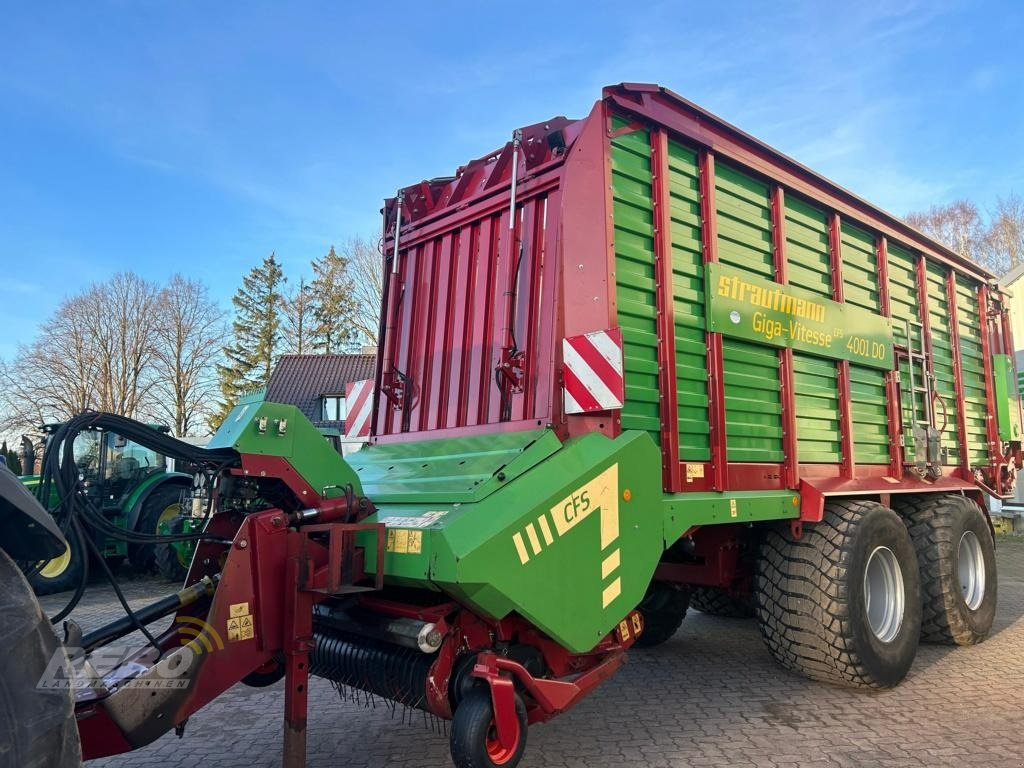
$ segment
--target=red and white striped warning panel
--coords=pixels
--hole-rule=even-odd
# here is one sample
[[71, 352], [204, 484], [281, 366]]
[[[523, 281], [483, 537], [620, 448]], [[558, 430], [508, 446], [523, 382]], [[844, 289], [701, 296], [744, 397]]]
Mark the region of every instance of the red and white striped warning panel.
[[573, 414], [618, 409], [623, 406], [624, 396], [623, 358], [621, 329], [614, 328], [563, 338], [563, 385], [565, 414]]
[[346, 433], [346, 438], [365, 438], [369, 437], [373, 400], [374, 380], [370, 379], [348, 384], [346, 390], [346, 404], [347, 408]]

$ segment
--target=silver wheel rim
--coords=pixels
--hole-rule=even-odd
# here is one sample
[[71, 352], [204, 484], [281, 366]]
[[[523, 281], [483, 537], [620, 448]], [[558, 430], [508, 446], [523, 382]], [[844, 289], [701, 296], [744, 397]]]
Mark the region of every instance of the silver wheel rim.
[[897, 558], [889, 547], [879, 546], [872, 551], [868, 558], [864, 574], [864, 589], [866, 614], [871, 631], [881, 642], [889, 643], [898, 635], [903, 622], [905, 602], [905, 591], [902, 573]]
[[973, 611], [978, 609], [984, 599], [985, 591], [985, 569], [983, 555], [980, 543], [975, 533], [967, 530], [961, 537], [958, 550], [958, 573], [963, 597], [968, 608]]

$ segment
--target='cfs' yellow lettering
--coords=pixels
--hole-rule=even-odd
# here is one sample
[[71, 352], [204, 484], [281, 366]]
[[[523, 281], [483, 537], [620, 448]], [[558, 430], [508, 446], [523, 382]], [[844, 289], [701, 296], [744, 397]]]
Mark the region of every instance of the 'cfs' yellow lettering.
[[584, 489], [582, 492], [576, 493], [567, 499], [563, 507], [563, 517], [566, 524], [571, 526], [577, 517], [581, 515], [585, 515], [590, 510], [591, 504], [589, 497], [589, 489]]

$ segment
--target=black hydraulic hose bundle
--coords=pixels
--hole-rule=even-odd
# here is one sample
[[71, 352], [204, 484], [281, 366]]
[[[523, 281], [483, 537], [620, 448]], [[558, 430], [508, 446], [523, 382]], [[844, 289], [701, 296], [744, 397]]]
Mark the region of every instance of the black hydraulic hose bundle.
[[[225, 542], [221, 537], [200, 532], [170, 535], [141, 533], [127, 530], [109, 521], [84, 491], [74, 455], [74, 444], [76, 436], [86, 430], [104, 429], [115, 433], [139, 445], [153, 450], [167, 457], [192, 463], [216, 473], [239, 462], [238, 452], [231, 448], [209, 449], [197, 447], [159, 432], [144, 424], [118, 415], [90, 411], [75, 417], [60, 426], [49, 440], [43, 457], [38, 497], [45, 504], [55, 491], [58, 502], [51, 510], [65, 536], [83, 552], [91, 552], [97, 559], [123, 607], [136, 626], [159, 651], [156, 641], [130, 608], [112, 572], [105, 562], [97, 546], [83, 528], [83, 523], [111, 537], [138, 544], [178, 541], [211, 540]], [[51, 619], [55, 625], [68, 616], [81, 600], [88, 576], [88, 567], [86, 563], [79, 585], [67, 606]], [[213, 508], [208, 506], [207, 517]]]

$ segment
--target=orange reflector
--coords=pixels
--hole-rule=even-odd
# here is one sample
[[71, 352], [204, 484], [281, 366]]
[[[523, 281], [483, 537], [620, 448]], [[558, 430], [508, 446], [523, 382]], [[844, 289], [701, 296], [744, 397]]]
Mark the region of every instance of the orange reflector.
[[624, 501], [630, 501], [632, 495], [630, 490], [626, 488], [623, 492], [622, 496]]

